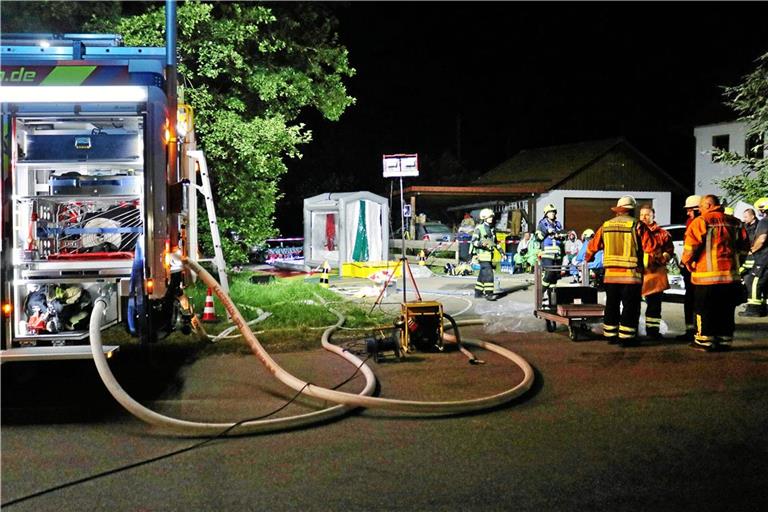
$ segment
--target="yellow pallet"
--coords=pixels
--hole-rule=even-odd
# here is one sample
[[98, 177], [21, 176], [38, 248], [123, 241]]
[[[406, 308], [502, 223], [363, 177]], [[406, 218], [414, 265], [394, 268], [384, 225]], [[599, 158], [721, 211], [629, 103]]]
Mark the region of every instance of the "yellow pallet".
[[398, 277], [402, 275], [402, 264], [398, 261], [380, 261], [376, 262], [353, 262], [343, 263], [340, 273], [341, 277], [346, 277], [367, 278], [379, 271], [394, 270], [395, 277]]

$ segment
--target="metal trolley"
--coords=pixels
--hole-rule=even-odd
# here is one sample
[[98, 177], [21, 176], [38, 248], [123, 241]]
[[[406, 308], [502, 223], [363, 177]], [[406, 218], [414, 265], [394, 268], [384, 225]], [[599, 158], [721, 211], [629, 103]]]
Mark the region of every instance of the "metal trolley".
[[536, 304], [533, 315], [545, 321], [547, 332], [554, 332], [559, 324], [568, 326], [569, 338], [576, 342], [580, 334], [586, 336], [589, 332], [589, 323], [602, 320], [604, 313], [604, 305], [597, 303], [597, 289], [589, 285], [589, 273], [586, 261], [582, 266], [580, 286], [565, 286], [557, 287], [553, 290], [551, 303], [544, 305], [544, 290], [542, 284], [542, 271], [555, 271], [559, 272], [567, 268], [561, 265], [551, 266], [542, 266], [538, 260], [534, 268], [535, 284], [535, 298]]

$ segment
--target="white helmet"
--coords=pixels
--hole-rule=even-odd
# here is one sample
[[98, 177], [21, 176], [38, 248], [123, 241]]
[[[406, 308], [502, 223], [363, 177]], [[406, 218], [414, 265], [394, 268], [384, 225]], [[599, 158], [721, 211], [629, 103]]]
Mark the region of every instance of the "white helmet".
[[544, 207], [544, 211], [543, 211], [545, 215], [550, 212], [557, 212], [557, 208], [552, 204], [548, 204]]
[[699, 204], [701, 200], [701, 196], [699, 195], [691, 195], [687, 197], [685, 201], [684, 208], [688, 209], [689, 208], [693, 208], [697, 209], [699, 208]]
[[479, 216], [480, 220], [486, 220], [486, 219], [494, 216], [494, 211], [488, 208], [485, 208], [480, 211]]

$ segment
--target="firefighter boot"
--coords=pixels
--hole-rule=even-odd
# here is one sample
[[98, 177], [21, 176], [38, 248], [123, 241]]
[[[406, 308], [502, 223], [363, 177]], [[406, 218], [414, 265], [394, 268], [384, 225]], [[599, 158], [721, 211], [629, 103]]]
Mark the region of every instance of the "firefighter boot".
[[766, 316], [764, 309], [761, 305], [752, 304], [748, 304], [743, 312], [739, 312], [738, 315], [742, 317], [759, 317]]
[[695, 331], [696, 330], [692, 330], [688, 329], [682, 334], [677, 336], [675, 339], [679, 341], [694, 341]]

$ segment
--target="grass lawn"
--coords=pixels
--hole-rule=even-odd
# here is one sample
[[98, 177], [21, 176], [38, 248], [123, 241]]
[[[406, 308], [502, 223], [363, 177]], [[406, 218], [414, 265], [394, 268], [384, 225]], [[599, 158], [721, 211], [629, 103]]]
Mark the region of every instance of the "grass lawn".
[[[369, 314], [369, 308], [360, 306], [329, 290], [299, 278], [277, 279], [267, 284], [254, 284], [250, 282], [251, 271], [229, 275], [230, 296], [246, 321], [258, 318], [263, 310], [272, 314], [263, 321], [250, 326], [263, 346], [270, 352], [284, 352], [318, 348], [323, 331], [338, 321], [336, 315], [329, 311], [330, 307], [345, 315], [344, 329], [334, 335], [334, 342], [367, 337], [377, 326], [391, 326], [393, 318], [378, 311]], [[252, 353], [242, 337], [222, 339], [214, 343], [201, 341], [193, 332], [190, 336], [175, 331], [168, 338], [158, 341], [153, 351], [181, 351], [192, 357], [221, 353]], [[103, 343], [120, 345], [122, 350], [135, 350], [140, 342], [126, 333], [123, 325], [104, 331]], [[215, 310], [219, 322], [203, 324], [209, 335], [217, 335], [233, 324], [228, 321], [223, 305], [214, 297]], [[198, 315], [202, 315], [207, 289], [199, 280], [195, 285], [186, 290]], [[240, 333], [236, 330], [231, 335]]]

